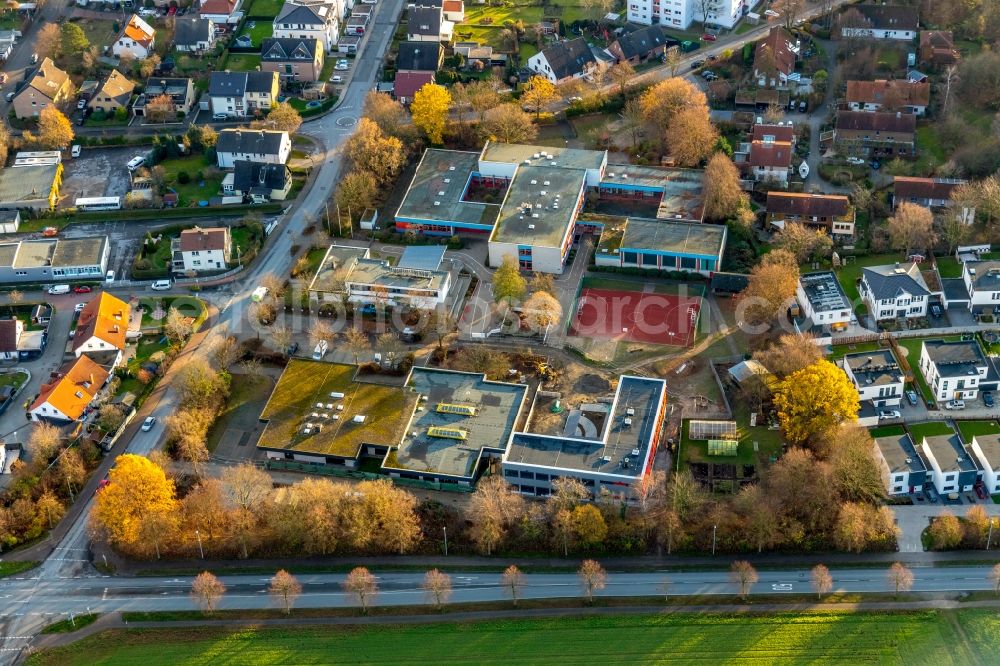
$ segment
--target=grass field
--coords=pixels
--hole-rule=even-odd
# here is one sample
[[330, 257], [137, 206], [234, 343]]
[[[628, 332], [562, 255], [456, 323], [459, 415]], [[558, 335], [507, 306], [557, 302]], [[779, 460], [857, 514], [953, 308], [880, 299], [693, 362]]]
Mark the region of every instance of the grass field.
[[266, 403], [273, 387], [273, 381], [268, 377], [253, 379], [248, 378], [244, 375], [237, 375], [226, 402], [226, 407], [213, 424], [208, 434], [207, 445], [209, 451], [214, 452], [227, 429], [242, 430], [251, 430], [256, 423], [261, 410]]
[[996, 421], [955, 421], [965, 443], [970, 445], [974, 436], [979, 435], [1000, 434], [1000, 424]]
[[[220, 191], [222, 179], [221, 173], [215, 167], [213, 162], [208, 162], [203, 155], [192, 155], [190, 156], [164, 160], [157, 165], [163, 167], [167, 187], [176, 191], [179, 198], [179, 206], [183, 207], [194, 204], [200, 201], [208, 201]], [[188, 183], [181, 183], [178, 176], [182, 172], [186, 172], [189, 178]], [[199, 173], [203, 174], [201, 180], [197, 177]]]
[[251, 46], [256, 47], [260, 47], [263, 40], [271, 37], [273, 33], [273, 23], [260, 21], [255, 21], [253, 27], [249, 27], [249, 21], [240, 32], [238, 36], [249, 36], [251, 39]]
[[962, 275], [962, 265], [958, 260], [951, 256], [945, 256], [936, 258], [937, 268], [941, 278], [960, 278]]
[[68, 646], [32, 655], [27, 662], [36, 666], [130, 663], [152, 666], [159, 664], [337, 664], [432, 663], [446, 658], [448, 664], [527, 664], [582, 663], [625, 664], [668, 662], [672, 664], [936, 664], [993, 663], [995, 642], [1000, 635], [1000, 615], [988, 610], [901, 613], [817, 613], [761, 615], [666, 615], [606, 616], [536, 620], [506, 620], [488, 623], [458, 623], [389, 627], [261, 627], [115, 631], [102, 633]]
[[930, 437], [942, 435], [953, 435], [954, 431], [949, 425], [943, 422], [924, 422], [926, 423], [911, 424], [907, 427], [916, 443], [921, 442], [924, 437]]
[[12, 386], [15, 390], [21, 387], [28, 380], [28, 375], [20, 371], [13, 371], [0, 374], [0, 387]]

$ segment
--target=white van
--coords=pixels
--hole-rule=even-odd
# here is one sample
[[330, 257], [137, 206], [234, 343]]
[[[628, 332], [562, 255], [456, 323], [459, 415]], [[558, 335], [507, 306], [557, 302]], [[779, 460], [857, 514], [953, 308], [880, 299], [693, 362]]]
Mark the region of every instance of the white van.
[[128, 171], [133, 172], [145, 164], [145, 159], [141, 156], [136, 156], [127, 163], [127, 167]]
[[115, 279], [115, 271], [113, 270], [109, 270], [106, 274], [106, 284], [110, 284], [114, 283]]
[[51, 295], [60, 295], [67, 294], [71, 291], [70, 285], [63, 284], [61, 285], [54, 285], [48, 288], [47, 293]]
[[268, 293], [268, 288], [261, 286], [254, 289], [251, 295], [251, 301], [257, 303], [263, 301], [266, 297]]
[[328, 350], [328, 344], [325, 340], [321, 340], [316, 346], [313, 353], [312, 358], [314, 360], [321, 360], [326, 354]]
[[170, 290], [172, 286], [170, 280], [157, 280], [151, 284], [150, 288], [153, 290]]

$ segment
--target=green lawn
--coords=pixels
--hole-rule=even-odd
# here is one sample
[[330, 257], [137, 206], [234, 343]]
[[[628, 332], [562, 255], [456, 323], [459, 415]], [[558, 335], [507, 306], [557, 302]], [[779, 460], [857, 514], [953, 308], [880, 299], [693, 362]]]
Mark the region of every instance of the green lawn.
[[954, 431], [947, 423], [934, 421], [936, 422], [927, 422], [907, 425], [908, 429], [914, 441], [918, 445], [924, 437], [943, 435], [953, 435]]
[[937, 267], [939, 274], [941, 278], [960, 278], [962, 275], [962, 263], [950, 255], [945, 257], [940, 257], [936, 259]]
[[642, 292], [647, 284], [652, 284], [654, 293], [676, 295], [681, 294], [689, 296], [704, 296], [704, 286], [698, 283], [686, 283], [668, 282], [655, 278], [620, 276], [609, 277], [597, 276], [588, 276], [583, 279], [582, 286], [586, 288]]
[[[147, 362], [152, 356], [158, 352], [164, 352], [170, 347], [169, 342], [165, 340], [163, 336], [156, 335], [142, 337], [137, 346], [135, 355], [128, 363], [127, 368], [133, 374], [137, 373], [141, 366]], [[142, 323], [146, 323], [146, 317]]]
[[963, 439], [966, 444], [970, 444], [974, 436], [979, 435], [1000, 434], [1000, 424], [996, 421], [956, 421], [956, 424]]
[[227, 69], [233, 71], [254, 71], [261, 65], [261, 57], [259, 54], [247, 53], [230, 53], [221, 69]]
[[256, 423], [261, 410], [266, 403], [273, 387], [273, 383], [270, 377], [263, 377], [255, 379], [249, 379], [241, 375], [239, 381], [234, 381], [224, 409], [214, 422], [208, 434], [207, 445], [209, 452], [214, 451], [226, 430], [230, 428], [238, 430], [250, 430]]
[[284, 0], [252, 0], [245, 9], [246, 16], [255, 18], [262, 17], [276, 17], [284, 3]]
[[865, 343], [852, 345], [833, 345], [827, 360], [836, 361], [842, 359], [846, 354], [862, 353], [880, 350], [885, 348], [880, 343], [876, 342]]
[[74, 21], [84, 32], [89, 42], [94, 45], [99, 45], [112, 44], [115, 40], [116, 36], [116, 32], [114, 28], [117, 21], [109, 19], [82, 19], [78, 21]]
[[894, 436], [898, 436], [905, 433], [904, 427], [900, 425], [891, 425], [887, 426], [882, 426], [869, 429], [870, 436], [874, 438]]
[[[158, 164], [165, 170], [165, 180], [167, 187], [177, 191], [180, 207], [195, 205], [201, 201], [208, 201], [219, 193], [223, 176], [212, 162], [207, 161], [203, 155], [192, 155], [184, 157], [164, 160]], [[179, 177], [180, 172], [185, 172], [189, 179], [187, 183], [181, 183]], [[200, 172], [202, 176], [201, 180], [197, 177]]]
[[165, 319], [154, 319], [151, 314], [160, 306], [166, 313], [171, 308], [177, 308], [180, 313], [186, 316], [194, 318], [195, 322], [195, 329], [197, 329], [207, 316], [207, 310], [204, 302], [197, 298], [189, 296], [179, 296], [175, 297], [148, 297], [140, 299], [139, 304], [144, 310], [141, 323], [142, 328], [162, 326]]
[[[737, 456], [708, 456], [707, 451], [707, 441], [693, 441], [688, 438], [688, 420], [682, 424], [682, 455], [687, 462], [710, 462], [734, 464], [762, 464], [770, 461], [770, 457], [780, 455], [783, 440], [780, 430], [771, 430], [765, 425], [749, 427], [749, 407], [738, 401], [733, 405], [739, 434], [739, 444]], [[754, 441], [758, 443], [758, 450], [754, 451]]]
[[975, 663], [994, 663], [995, 642], [1000, 635], [1000, 615], [991, 610], [861, 613], [831, 612], [759, 615], [692, 614], [603, 616], [544, 619], [518, 619], [477, 623], [447, 623], [387, 627], [261, 626], [120, 630], [104, 632], [69, 645], [31, 655], [26, 662], [37, 666], [56, 664], [61, 666], [124, 663], [152, 666], [159, 664], [367, 664], [434, 663], [446, 655], [450, 664], [654, 663], [689, 664], [933, 664], [941, 666]]
[[28, 376], [24, 372], [16, 371], [0, 374], [0, 387], [4, 387], [9, 386], [14, 387], [15, 390], [23, 385], [26, 381]]
[[[251, 29], [249, 26], [249, 21], [240, 32], [238, 36], [247, 35], [251, 37], [251, 45], [254, 47], [260, 47], [263, 40], [272, 36], [273, 32], [273, 23], [262, 21], [256, 21]], [[231, 54], [230, 58], [234, 57]]]
[[86, 614], [76, 616], [71, 619], [69, 618], [58, 621], [43, 628], [41, 632], [43, 634], [70, 633], [94, 623], [100, 616], [99, 614]]
[[33, 561], [4, 561], [0, 563], [0, 578], [17, 574], [32, 569], [40, 563]]

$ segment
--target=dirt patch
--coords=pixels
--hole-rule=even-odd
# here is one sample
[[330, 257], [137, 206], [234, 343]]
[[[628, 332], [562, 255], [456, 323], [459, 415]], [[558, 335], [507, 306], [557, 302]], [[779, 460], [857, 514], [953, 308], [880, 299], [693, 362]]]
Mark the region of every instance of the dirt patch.
[[584, 394], [599, 395], [603, 393], [607, 393], [612, 390], [611, 383], [605, 378], [595, 374], [585, 374], [578, 378], [572, 389], [577, 393]]

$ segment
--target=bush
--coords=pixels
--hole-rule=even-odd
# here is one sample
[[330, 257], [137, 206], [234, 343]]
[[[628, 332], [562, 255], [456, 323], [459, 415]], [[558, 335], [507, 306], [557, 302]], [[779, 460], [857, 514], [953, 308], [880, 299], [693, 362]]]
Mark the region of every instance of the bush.
[[182, 184], [188, 184], [191, 180], [190, 175], [185, 171], [180, 171], [177, 176], [178, 183]]

